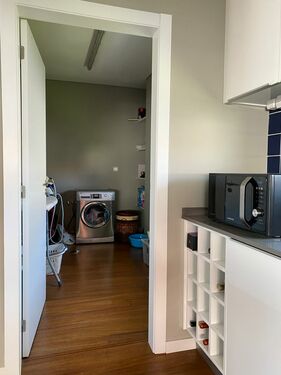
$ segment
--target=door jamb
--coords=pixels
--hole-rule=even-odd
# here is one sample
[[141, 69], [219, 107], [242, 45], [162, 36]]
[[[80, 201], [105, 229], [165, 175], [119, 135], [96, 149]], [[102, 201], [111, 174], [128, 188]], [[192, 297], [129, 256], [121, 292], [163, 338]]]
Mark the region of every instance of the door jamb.
[[150, 241], [149, 294], [149, 343], [154, 353], [164, 353], [166, 348], [167, 258], [168, 177], [170, 98], [171, 40], [171, 16], [98, 4], [77, 0], [1, 0], [0, 27], [1, 47], [3, 155], [4, 229], [4, 296], [5, 350], [4, 367], [0, 368], [0, 374], [20, 374], [21, 358], [21, 282], [20, 278], [21, 268], [21, 214], [20, 180], [21, 172], [21, 143], [19, 57], [19, 17], [31, 18], [43, 21], [60, 23], [93, 28], [101, 27], [105, 30], [151, 37], [153, 42], [152, 87], [151, 175], [150, 227], [151, 237]]

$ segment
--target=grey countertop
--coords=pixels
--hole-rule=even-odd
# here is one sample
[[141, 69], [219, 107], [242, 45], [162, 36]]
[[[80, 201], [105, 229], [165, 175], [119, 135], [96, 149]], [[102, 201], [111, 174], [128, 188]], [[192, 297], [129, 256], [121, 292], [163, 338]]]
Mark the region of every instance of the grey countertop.
[[221, 234], [229, 237], [240, 242], [253, 247], [259, 250], [281, 258], [281, 238], [270, 238], [251, 232], [230, 226], [225, 224], [219, 223], [211, 219], [207, 215], [207, 208], [183, 208], [182, 213], [182, 218], [187, 220], [195, 224], [199, 225], [208, 229], [216, 231]]

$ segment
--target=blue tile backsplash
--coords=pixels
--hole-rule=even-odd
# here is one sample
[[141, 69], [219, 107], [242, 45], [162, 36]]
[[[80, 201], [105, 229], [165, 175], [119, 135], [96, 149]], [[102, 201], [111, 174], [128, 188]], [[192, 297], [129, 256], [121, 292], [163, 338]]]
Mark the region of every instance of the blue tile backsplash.
[[271, 112], [269, 116], [268, 140], [268, 151], [267, 156], [268, 154], [267, 165], [267, 173], [281, 173], [280, 169], [281, 165], [281, 111], [277, 111], [275, 112]]
[[280, 134], [276, 134], [278, 135], [274, 135], [268, 136], [268, 156], [271, 155], [279, 155], [281, 154], [280, 151]]

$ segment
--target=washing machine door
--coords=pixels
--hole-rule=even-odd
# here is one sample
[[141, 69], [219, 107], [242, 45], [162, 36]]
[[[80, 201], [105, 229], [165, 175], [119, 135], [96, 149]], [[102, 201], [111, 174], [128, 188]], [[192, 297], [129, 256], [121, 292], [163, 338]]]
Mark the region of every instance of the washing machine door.
[[100, 228], [107, 224], [109, 222], [110, 218], [110, 211], [104, 203], [98, 202], [89, 202], [89, 203], [85, 205], [81, 213], [81, 219], [83, 223], [87, 226], [91, 228]]

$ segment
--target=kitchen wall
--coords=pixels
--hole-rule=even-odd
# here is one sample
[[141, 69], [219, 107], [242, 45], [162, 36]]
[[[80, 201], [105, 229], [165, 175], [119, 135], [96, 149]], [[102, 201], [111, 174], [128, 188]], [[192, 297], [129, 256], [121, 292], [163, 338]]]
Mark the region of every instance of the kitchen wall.
[[267, 114], [262, 110], [222, 105], [223, 89], [224, 37], [225, 17], [225, 0], [217, 0], [94, 0], [94, 2], [173, 15], [171, 95], [169, 183], [168, 242], [168, 276], [167, 339], [172, 340], [186, 338], [186, 333], [181, 329], [183, 284], [182, 277], [182, 234], [181, 209], [185, 206], [207, 206], [207, 181], [209, 172], [266, 172]]
[[[146, 97], [145, 90], [79, 83], [47, 80], [47, 174], [54, 178], [59, 192], [64, 192], [65, 201], [70, 203], [66, 208], [66, 224], [71, 216], [75, 197], [74, 190], [113, 189], [117, 190], [117, 209], [136, 209], [137, 199], [137, 188], [139, 184], [137, 178], [137, 164], [144, 164], [145, 153], [136, 151], [136, 145], [145, 143], [145, 123], [128, 122], [128, 118], [136, 117], [138, 106], [145, 106]], [[114, 165], [119, 168], [119, 172], [113, 172]]]

